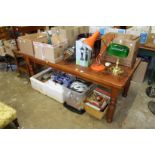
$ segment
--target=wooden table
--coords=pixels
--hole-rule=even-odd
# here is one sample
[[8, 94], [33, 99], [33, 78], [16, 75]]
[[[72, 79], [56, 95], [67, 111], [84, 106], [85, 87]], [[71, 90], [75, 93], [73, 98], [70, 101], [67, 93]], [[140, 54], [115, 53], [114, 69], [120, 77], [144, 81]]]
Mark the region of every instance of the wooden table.
[[144, 44], [140, 44], [139, 48], [152, 51], [155, 52], [155, 43], [153, 43], [153, 39], [155, 38], [155, 33], [154, 35], [153, 33], [149, 35], [146, 43]]
[[140, 45], [139, 48], [152, 51], [155, 52], [155, 44], [149, 42], [143, 45]]
[[139, 60], [138, 58], [133, 68], [131, 69], [132, 68], [122, 66], [122, 67], [125, 71], [125, 74], [122, 76], [115, 76], [110, 73], [106, 71], [102, 72], [96, 72], [90, 69], [92, 68], [89, 67], [87, 68], [79, 66], [74, 63], [68, 63], [64, 61], [58, 62], [60, 63], [55, 64], [45, 61], [41, 60], [25, 54], [23, 52], [23, 55], [25, 58], [29, 67], [31, 75], [33, 75], [34, 74], [31, 62], [49, 66], [55, 69], [69, 73], [74, 75], [87, 81], [89, 81], [93, 83], [98, 84], [107, 88], [111, 89], [111, 102], [110, 102], [107, 114], [107, 120], [108, 122], [112, 122], [114, 113], [115, 111], [117, 100], [117, 98], [122, 89], [123, 91], [123, 96], [126, 97], [130, 84], [131, 79], [134, 72], [138, 66], [140, 62], [140, 58]]

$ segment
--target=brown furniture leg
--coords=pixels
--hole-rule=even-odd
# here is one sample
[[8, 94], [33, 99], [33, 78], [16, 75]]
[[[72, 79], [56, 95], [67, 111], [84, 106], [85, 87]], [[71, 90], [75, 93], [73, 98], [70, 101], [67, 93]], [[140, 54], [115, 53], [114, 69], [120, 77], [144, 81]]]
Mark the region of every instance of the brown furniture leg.
[[26, 58], [26, 63], [30, 72], [30, 76], [33, 76], [34, 74], [33, 68], [28, 57], [26, 55], [25, 60]]
[[17, 119], [16, 118], [13, 122], [18, 129], [20, 126]]
[[111, 96], [111, 100], [108, 108], [107, 117], [107, 122], [110, 123], [112, 122], [114, 113], [116, 108], [117, 98], [119, 94], [120, 91], [118, 90], [120, 89], [112, 88]]
[[129, 79], [123, 91], [122, 95], [123, 97], [127, 97], [129, 88], [130, 86], [131, 80]]

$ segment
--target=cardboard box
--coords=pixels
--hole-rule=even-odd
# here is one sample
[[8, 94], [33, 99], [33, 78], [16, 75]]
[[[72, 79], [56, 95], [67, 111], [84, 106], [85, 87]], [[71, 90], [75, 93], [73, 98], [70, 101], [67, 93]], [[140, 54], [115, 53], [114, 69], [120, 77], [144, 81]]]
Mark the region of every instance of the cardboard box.
[[87, 113], [92, 116], [100, 120], [105, 116], [108, 108], [107, 106], [106, 109], [102, 112], [95, 109], [92, 107], [88, 105], [90, 104], [85, 103], [84, 108]]
[[70, 47], [74, 45], [76, 40], [77, 40], [78, 35], [84, 33], [89, 33], [89, 27], [87, 26], [67, 26], [62, 28], [66, 31], [66, 35], [68, 42], [68, 47]]
[[47, 43], [48, 39], [47, 41], [47, 34], [45, 33], [34, 33], [36, 34], [31, 34], [19, 37], [18, 38], [18, 44], [20, 51], [24, 53], [29, 55], [34, 56], [33, 41], [40, 42], [42, 42]]
[[52, 63], [56, 63], [61, 61], [62, 59], [63, 61], [63, 53], [64, 51], [67, 47], [67, 41], [61, 43], [60, 44], [54, 45], [47, 44], [38, 42], [33, 42], [35, 54], [35, 58], [42, 59], [40, 60], [48, 61]]
[[17, 51], [17, 48], [15, 40], [6, 40], [2, 43], [4, 43], [5, 54], [7, 54], [13, 57], [14, 57], [13, 51]]
[[51, 39], [52, 45], [56, 45], [67, 40], [66, 33], [66, 31], [62, 29], [56, 27], [55, 29], [55, 27], [53, 28], [49, 31], [48, 32], [51, 36], [52, 34]]
[[66, 36], [68, 40], [68, 47], [70, 47], [74, 45], [77, 38], [78, 34], [80, 34], [79, 29], [78, 27], [65, 27], [64, 29], [66, 32]]
[[4, 46], [0, 46], [0, 56], [5, 56], [5, 51]]
[[[9, 55], [13, 57], [14, 57], [13, 50], [11, 48], [5, 47], [5, 54]], [[14, 51], [15, 51], [15, 50], [14, 49]]]
[[[113, 41], [115, 43], [121, 44], [129, 47], [129, 54], [127, 58], [120, 59], [120, 64], [132, 68], [136, 60], [138, 48], [139, 46], [139, 37], [137, 36], [126, 34], [116, 34], [115, 33], [116, 37]], [[104, 55], [104, 60], [107, 60], [105, 61], [116, 63], [117, 58], [113, 56], [110, 56], [106, 51], [105, 57]], [[103, 45], [103, 43], [101, 39], [101, 48]]]
[[[140, 36], [140, 40], [139, 40], [141, 44], [143, 44], [147, 42], [148, 38], [149, 34], [150, 36], [151, 31], [151, 27], [149, 26], [134, 26], [130, 28], [129, 27], [126, 31], [126, 35], [127, 34], [137, 35]], [[145, 40], [144, 42], [144, 34], [142, 33], [146, 33]]]
[[120, 29], [109, 26], [90, 26], [89, 29], [89, 33], [92, 33], [90, 34], [97, 32], [95, 31], [100, 31], [100, 34], [103, 35], [110, 32], [117, 33], [121, 33], [125, 34], [126, 32], [126, 30], [124, 29]]
[[148, 63], [143, 61], [142, 61], [136, 70], [133, 76], [132, 80], [136, 82], [143, 82], [145, 78], [146, 72], [148, 67]]
[[87, 26], [80, 26], [78, 27], [79, 31], [79, 34], [77, 35], [85, 33], [89, 33], [89, 27]]

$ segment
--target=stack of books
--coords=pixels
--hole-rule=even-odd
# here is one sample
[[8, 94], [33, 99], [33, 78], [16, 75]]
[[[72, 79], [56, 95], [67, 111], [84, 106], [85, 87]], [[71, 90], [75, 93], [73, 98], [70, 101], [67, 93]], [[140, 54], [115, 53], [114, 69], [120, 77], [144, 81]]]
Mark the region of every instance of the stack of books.
[[96, 87], [93, 91], [92, 93], [87, 99], [85, 104], [88, 106], [89, 106], [98, 111], [99, 111], [103, 112], [106, 108], [107, 107], [109, 102], [110, 102], [110, 93], [106, 91], [99, 87]]

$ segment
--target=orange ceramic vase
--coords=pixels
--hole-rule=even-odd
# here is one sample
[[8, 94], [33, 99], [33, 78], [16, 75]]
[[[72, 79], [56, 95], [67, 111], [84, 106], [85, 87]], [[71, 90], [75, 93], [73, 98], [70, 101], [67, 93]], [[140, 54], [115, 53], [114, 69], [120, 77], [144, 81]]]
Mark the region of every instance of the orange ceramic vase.
[[84, 44], [85, 43], [91, 47], [92, 49], [94, 46], [94, 44], [98, 37], [100, 33], [99, 31], [96, 31], [93, 35], [88, 38], [84, 40]]

